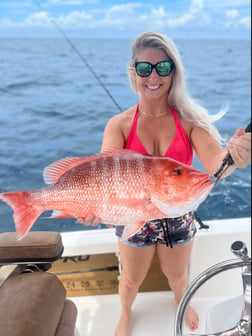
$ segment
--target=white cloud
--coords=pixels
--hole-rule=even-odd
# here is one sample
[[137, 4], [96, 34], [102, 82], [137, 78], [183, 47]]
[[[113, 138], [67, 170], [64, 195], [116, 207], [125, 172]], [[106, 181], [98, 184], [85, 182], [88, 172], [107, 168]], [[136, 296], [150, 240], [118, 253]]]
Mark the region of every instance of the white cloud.
[[157, 8], [153, 8], [150, 15], [150, 20], [153, 25], [157, 25], [160, 27], [166, 27], [170, 28], [175, 29], [188, 26], [208, 26], [211, 21], [210, 16], [204, 11], [203, 0], [192, 0], [189, 9], [184, 12], [180, 13], [175, 13], [166, 12], [164, 7], [161, 6]]
[[204, 0], [204, 4], [206, 8], [214, 8], [218, 10], [222, 9], [235, 8], [233, 7], [238, 8], [246, 6], [247, 7], [251, 7], [251, 0], [221, 0], [223, 1], [217, 0]]
[[189, 12], [193, 13], [197, 13], [202, 10], [203, 10], [203, 1], [201, 0], [192, 0], [191, 3]]
[[244, 17], [242, 18], [241, 18], [239, 22], [241, 23], [239, 24], [245, 28], [251, 29], [251, 17]]
[[231, 10], [227, 10], [225, 14], [226, 14], [226, 21], [224, 25], [226, 28], [230, 28], [231, 27], [236, 29], [240, 28], [244, 28], [247, 29], [251, 28], [251, 16], [241, 16], [240, 12], [236, 9], [229, 9]]
[[62, 15], [57, 18], [57, 23], [61, 26], [65, 28], [72, 28], [76, 26], [79, 28], [86, 27], [91, 27], [93, 24], [93, 16], [89, 13], [85, 11], [74, 11], [69, 14], [70, 15], [64, 16]]
[[102, 20], [101, 21], [108, 26], [113, 26], [118, 25], [118, 27], [122, 27], [122, 26], [126, 27], [134, 21], [136, 25], [136, 17], [137, 19], [136, 11], [137, 9], [142, 7], [142, 4], [138, 3], [128, 3], [130, 4], [117, 5], [107, 9], [104, 12], [104, 16]]
[[11, 8], [18, 8], [29, 7], [33, 4], [30, 3], [32, 2], [28, 0], [29, 1], [21, 1], [23, 2], [17, 1], [1, 1], [1, 5], [2, 7]]
[[239, 11], [235, 9], [230, 9], [232, 10], [228, 10], [226, 13], [227, 18], [234, 19], [238, 17], [239, 15]]
[[39, 13], [35, 13], [27, 17], [20, 25], [20, 26], [27, 27], [35, 27], [48, 28], [48, 27], [50, 24], [48, 16], [46, 12], [37, 12]]
[[[53, 31], [56, 29], [50, 21], [55, 20], [63, 30], [69, 29], [78, 32], [78, 30], [89, 34], [90, 30], [95, 31], [100, 31], [105, 33], [107, 28], [115, 32], [124, 30], [125, 32], [150, 29], [165, 30], [175, 31], [184, 30], [188, 31], [193, 30], [201, 32], [205, 29], [215, 31], [220, 31], [224, 28], [233, 29], [241, 28], [247, 31], [251, 26], [249, 13], [244, 13], [244, 8], [240, 7], [230, 7], [227, 0], [221, 0], [222, 7], [218, 12], [213, 6], [217, 0], [191, 0], [191, 2], [186, 2], [189, 6], [182, 11], [171, 11], [170, 6], [155, 5], [149, 5], [145, 3], [137, 2], [126, 3], [118, 5], [113, 5], [109, 7], [100, 6], [86, 6], [86, 10], [76, 11], [70, 11], [66, 14], [50, 14], [51, 20], [45, 11], [36, 12], [28, 16], [21, 22], [13, 21], [6, 19], [0, 20], [0, 31], [11, 29], [27, 28], [31, 31], [31, 27], [40, 28], [42, 33], [44, 29]], [[46, 9], [50, 4], [52, 7], [51, 13], [56, 13], [57, 5], [93, 3], [99, 0], [47, 0]], [[242, 0], [242, 2], [247, 4], [248, 0]], [[232, 4], [237, 1], [231, 0]]]
[[93, 4], [97, 3], [97, 0], [48, 0], [48, 4], [55, 5], [76, 5]]
[[8, 19], [4, 19], [0, 20], [0, 26], [5, 28], [6, 29], [14, 29], [29, 28], [29, 29], [37, 27], [44, 28], [48, 28], [50, 25], [49, 19], [46, 13], [44, 12], [38, 12], [40, 13], [35, 13], [29, 16], [22, 22], [21, 23], [12, 21]]

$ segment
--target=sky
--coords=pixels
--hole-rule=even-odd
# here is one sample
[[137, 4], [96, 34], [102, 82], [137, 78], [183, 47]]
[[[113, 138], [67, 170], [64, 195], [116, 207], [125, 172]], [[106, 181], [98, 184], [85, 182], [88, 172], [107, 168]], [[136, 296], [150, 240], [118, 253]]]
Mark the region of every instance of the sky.
[[231, 39], [251, 39], [251, 0], [141, 0], [137, 1], [105, 0], [8, 0], [0, 0], [0, 37], [59, 37], [59, 32], [56, 27], [55, 22], [69, 37], [132, 38], [142, 31], [158, 31], [169, 35], [173, 38], [195, 38], [206, 39], [210, 38]]

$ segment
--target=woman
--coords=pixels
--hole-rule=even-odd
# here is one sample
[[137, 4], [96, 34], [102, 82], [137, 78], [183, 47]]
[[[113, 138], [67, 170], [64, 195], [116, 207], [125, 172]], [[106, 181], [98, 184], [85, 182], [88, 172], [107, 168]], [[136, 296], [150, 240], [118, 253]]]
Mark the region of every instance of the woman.
[[[244, 168], [250, 161], [250, 147], [251, 137], [250, 133], [245, 133], [244, 129], [238, 129], [224, 150], [220, 144], [221, 138], [218, 132], [212, 124], [213, 120], [205, 109], [192, 100], [186, 90], [183, 67], [177, 48], [171, 39], [164, 35], [152, 32], [145, 32], [138, 36], [132, 46], [132, 56], [129, 66], [128, 73], [130, 82], [133, 89], [139, 96], [139, 103], [120, 114], [111, 118], [105, 128], [101, 151], [113, 148], [125, 148], [155, 156], [167, 156], [187, 164], [191, 166], [194, 150], [205, 168], [211, 174], [215, 173], [229, 149], [235, 163], [226, 171], [226, 176], [236, 168]], [[119, 285], [119, 292], [121, 303], [121, 315], [115, 332], [115, 336], [130, 336], [131, 308], [139, 288], [146, 275], [155, 252], [157, 252], [162, 270], [165, 275], [174, 294], [176, 303], [180, 302], [188, 283], [188, 269], [193, 243], [193, 238], [196, 232], [193, 212], [181, 217], [167, 220], [165, 228], [162, 221], [156, 221], [148, 223], [134, 236], [126, 241], [118, 240], [122, 265], [122, 273]], [[196, 330], [199, 323], [198, 315], [190, 305], [184, 318], [192, 330]], [[86, 225], [96, 225], [100, 219], [91, 214], [83, 220]], [[116, 233], [120, 238], [123, 229], [117, 226]], [[167, 229], [169, 234], [167, 240]]]

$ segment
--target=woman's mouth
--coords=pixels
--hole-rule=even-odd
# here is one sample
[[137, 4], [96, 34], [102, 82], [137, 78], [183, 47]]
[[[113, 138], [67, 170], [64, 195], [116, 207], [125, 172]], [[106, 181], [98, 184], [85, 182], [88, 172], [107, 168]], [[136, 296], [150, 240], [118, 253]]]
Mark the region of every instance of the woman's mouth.
[[146, 87], [150, 90], [156, 90], [162, 85], [159, 84], [157, 85], [146, 85]]

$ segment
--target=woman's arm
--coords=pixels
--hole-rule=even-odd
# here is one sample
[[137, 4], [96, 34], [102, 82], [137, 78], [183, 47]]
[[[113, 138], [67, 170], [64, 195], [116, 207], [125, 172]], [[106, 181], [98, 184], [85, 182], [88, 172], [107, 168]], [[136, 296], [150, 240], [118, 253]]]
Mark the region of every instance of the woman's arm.
[[229, 175], [237, 168], [243, 168], [247, 166], [251, 161], [251, 133], [246, 133], [244, 129], [241, 128], [237, 129], [234, 135], [230, 140], [224, 150], [219, 143], [211, 137], [207, 131], [199, 127], [193, 126], [191, 133], [191, 140], [194, 148], [201, 162], [206, 170], [211, 174], [217, 171], [227, 153], [230, 153], [234, 162], [234, 164], [230, 166], [222, 177], [225, 177]]
[[101, 147], [101, 152], [107, 150], [114, 148], [119, 149], [125, 148], [124, 147], [125, 142], [124, 135], [122, 126], [123, 124], [123, 120], [122, 115], [117, 115], [115, 116], [109, 120], [104, 130], [102, 146]]

